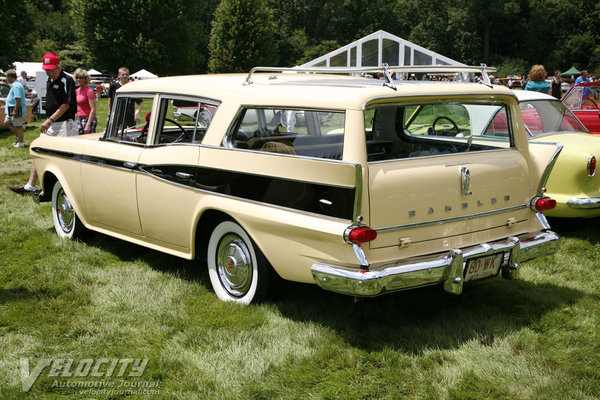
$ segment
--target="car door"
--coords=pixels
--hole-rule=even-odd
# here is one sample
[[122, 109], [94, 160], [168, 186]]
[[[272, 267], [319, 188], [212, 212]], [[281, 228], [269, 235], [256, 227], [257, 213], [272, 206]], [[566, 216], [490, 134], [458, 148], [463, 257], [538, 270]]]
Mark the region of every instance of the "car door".
[[[194, 185], [199, 156], [199, 146], [211, 121], [208, 114], [207, 107], [212, 111], [211, 115], [216, 112], [217, 104], [190, 97], [161, 95], [155, 112], [157, 116], [149, 140], [149, 144], [142, 152], [139, 160], [140, 172], [137, 177], [137, 197], [142, 231], [146, 239], [175, 250], [187, 253], [191, 244], [190, 240], [195, 223], [194, 217], [197, 213], [199, 192], [194, 189]], [[182, 114], [176, 108], [186, 107], [188, 113]]]
[[[370, 127], [369, 140], [377, 144], [378, 156], [368, 164], [370, 209], [370, 225], [379, 231], [378, 240], [372, 243], [372, 248], [395, 246], [404, 243], [425, 245], [441, 240], [449, 248], [467, 245], [474, 234], [505, 227], [509, 224], [517, 225], [525, 220], [530, 190], [528, 163], [511, 138], [510, 120], [506, 105], [493, 101], [489, 103], [462, 99], [439, 103], [415, 102], [411, 104], [376, 106], [367, 112], [366, 126]], [[493, 119], [502, 131], [490, 132]], [[503, 115], [506, 120], [498, 124], [498, 115]]]
[[149, 123], [145, 121], [136, 126], [125, 126], [132, 106], [145, 110], [150, 109], [152, 105], [152, 98], [135, 96], [117, 96], [111, 119], [104, 137], [98, 141], [90, 141], [84, 145], [81, 170], [83, 190], [86, 207], [86, 219], [96, 227], [107, 230], [111, 232], [138, 235], [142, 236], [142, 231], [138, 213], [136, 178], [139, 171], [139, 159], [144, 147], [144, 143], [139, 143], [140, 137], [142, 142]]

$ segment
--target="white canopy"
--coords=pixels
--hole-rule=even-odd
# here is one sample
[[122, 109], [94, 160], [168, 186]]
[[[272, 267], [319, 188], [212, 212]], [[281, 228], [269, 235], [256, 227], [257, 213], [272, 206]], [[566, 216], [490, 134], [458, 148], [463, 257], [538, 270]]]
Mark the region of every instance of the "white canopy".
[[90, 69], [88, 72], [89, 75], [102, 75], [102, 73], [94, 69]]
[[144, 79], [157, 78], [158, 76], [144, 69], [141, 69], [135, 73], [130, 75], [131, 78], [138, 79]]
[[43, 66], [42, 62], [14, 62], [15, 70], [17, 73], [17, 75], [20, 75], [21, 71], [26, 71], [28, 77], [34, 77], [36, 76], [36, 72], [43, 71]]

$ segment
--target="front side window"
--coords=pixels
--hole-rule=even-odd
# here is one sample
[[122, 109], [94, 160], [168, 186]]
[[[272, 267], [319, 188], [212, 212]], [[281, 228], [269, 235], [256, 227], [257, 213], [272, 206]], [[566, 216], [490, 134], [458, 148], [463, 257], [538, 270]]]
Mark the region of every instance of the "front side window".
[[345, 113], [337, 111], [325, 111], [302, 109], [261, 108], [247, 108], [242, 111], [233, 131], [229, 134], [225, 145], [229, 147], [266, 152], [322, 158], [342, 160], [345, 120]]
[[379, 105], [368, 107], [365, 113], [365, 124], [367, 140], [367, 153], [369, 161], [380, 161], [407, 158], [491, 150], [509, 147], [513, 140], [506, 105], [499, 103], [475, 102], [477, 103], [453, 102], [431, 104], [423, 103], [392, 105]]
[[575, 109], [580, 109], [581, 107], [583, 91], [582, 88], [574, 88], [564, 100], [564, 102], [568, 108]]
[[145, 143], [145, 138], [148, 132], [149, 118], [150, 112], [152, 108], [153, 99], [149, 95], [148, 97], [123, 95], [117, 97], [113, 112], [111, 114], [111, 120], [105, 137], [110, 140], [115, 140], [134, 143]]

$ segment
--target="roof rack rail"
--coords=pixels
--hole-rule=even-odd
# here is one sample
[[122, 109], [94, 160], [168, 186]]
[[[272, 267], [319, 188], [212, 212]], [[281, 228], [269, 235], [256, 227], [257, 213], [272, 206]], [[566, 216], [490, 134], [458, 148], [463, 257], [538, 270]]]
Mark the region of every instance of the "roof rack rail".
[[395, 86], [390, 74], [393, 72], [422, 72], [431, 73], [435, 72], [442, 73], [481, 73], [482, 77], [482, 83], [488, 86], [492, 86], [487, 72], [495, 72], [497, 69], [493, 67], [488, 67], [485, 63], [478, 66], [429, 65], [407, 66], [390, 66], [384, 63], [382, 66], [376, 67], [275, 67], [255, 67], [251, 69], [243, 84], [248, 85], [253, 83], [252, 76], [255, 72], [277, 72], [282, 73], [286, 72], [307, 73], [339, 74], [360, 73], [382, 73], [385, 78], [384, 86], [387, 86], [395, 90]]

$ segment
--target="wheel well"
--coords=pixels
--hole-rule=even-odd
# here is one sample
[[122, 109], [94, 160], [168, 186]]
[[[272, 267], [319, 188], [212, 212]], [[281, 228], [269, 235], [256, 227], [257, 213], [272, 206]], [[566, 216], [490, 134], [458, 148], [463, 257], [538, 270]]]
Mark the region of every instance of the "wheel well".
[[48, 172], [44, 174], [44, 175], [41, 181], [43, 189], [44, 189], [43, 194], [39, 197], [40, 202], [46, 202], [51, 201], [52, 195], [52, 189], [54, 185], [58, 180], [56, 176], [52, 172]]
[[209, 210], [204, 212], [197, 223], [195, 239], [195, 258], [203, 261], [206, 260], [208, 241], [213, 230], [221, 222], [227, 220], [233, 220], [228, 214], [215, 210]]

